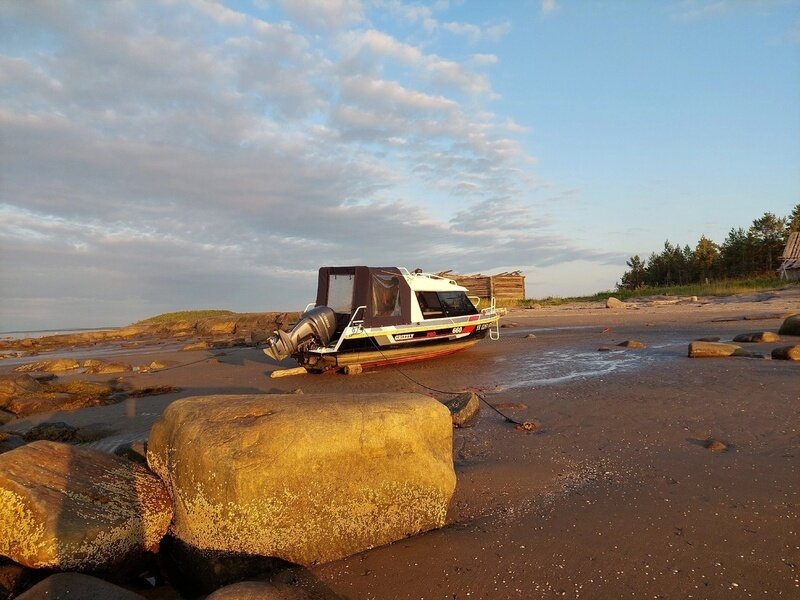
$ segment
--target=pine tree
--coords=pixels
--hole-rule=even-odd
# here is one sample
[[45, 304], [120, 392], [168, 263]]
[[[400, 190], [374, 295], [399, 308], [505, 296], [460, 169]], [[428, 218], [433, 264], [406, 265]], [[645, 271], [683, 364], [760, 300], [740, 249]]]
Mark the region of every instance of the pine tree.
[[631, 270], [625, 272], [622, 277], [620, 283], [617, 287], [620, 289], [627, 289], [632, 290], [640, 288], [644, 285], [646, 274], [646, 264], [637, 254], [629, 259], [626, 264]]
[[755, 240], [756, 248], [755, 266], [757, 270], [771, 271], [777, 266], [778, 258], [786, 242], [786, 219], [776, 217], [773, 213], [766, 212], [761, 218], [754, 220], [748, 233]]
[[703, 235], [698, 242], [692, 256], [692, 263], [698, 278], [701, 282], [714, 275], [717, 269], [720, 256], [719, 248], [717, 244], [707, 238]]
[[800, 202], [794, 208], [791, 214], [787, 218], [787, 230], [790, 232], [794, 231], [796, 232], [800, 231]]

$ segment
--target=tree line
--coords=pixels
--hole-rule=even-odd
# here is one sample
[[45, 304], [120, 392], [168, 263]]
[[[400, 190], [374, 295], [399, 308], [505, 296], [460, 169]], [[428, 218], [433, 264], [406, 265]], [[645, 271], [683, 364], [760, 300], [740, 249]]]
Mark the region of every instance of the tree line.
[[665, 241], [663, 252], [651, 254], [646, 260], [637, 255], [633, 256], [625, 263], [630, 268], [623, 275], [617, 286], [620, 290], [698, 283], [719, 279], [742, 278], [774, 274], [780, 263], [779, 258], [791, 231], [800, 231], [800, 204], [786, 217], [779, 217], [767, 211], [748, 228], [732, 228], [723, 242], [718, 244], [702, 235], [694, 247], [673, 245], [669, 240]]

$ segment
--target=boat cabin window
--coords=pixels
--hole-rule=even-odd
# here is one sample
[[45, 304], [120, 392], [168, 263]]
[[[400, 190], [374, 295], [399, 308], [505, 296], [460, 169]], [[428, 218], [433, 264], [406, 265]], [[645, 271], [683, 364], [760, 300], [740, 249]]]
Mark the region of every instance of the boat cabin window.
[[440, 318], [446, 316], [444, 312], [436, 292], [416, 292], [416, 296], [424, 319]]
[[354, 281], [355, 276], [351, 274], [337, 275], [329, 275], [328, 292], [328, 305], [335, 313], [352, 314], [352, 305]]
[[458, 291], [456, 292], [417, 292], [416, 294], [422, 314], [425, 319], [459, 316], [479, 313], [464, 291]]
[[387, 316], [397, 316], [401, 315], [400, 299], [400, 284], [397, 276], [384, 274], [372, 273], [372, 317]]

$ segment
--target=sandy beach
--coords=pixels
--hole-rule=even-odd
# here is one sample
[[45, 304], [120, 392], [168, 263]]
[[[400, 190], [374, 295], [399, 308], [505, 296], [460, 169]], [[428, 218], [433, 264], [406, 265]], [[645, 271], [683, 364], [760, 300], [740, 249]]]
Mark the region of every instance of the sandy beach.
[[[612, 310], [594, 303], [507, 312], [500, 341], [485, 340], [470, 350], [437, 360], [375, 370], [358, 375], [309, 375], [271, 379], [269, 373], [293, 363], [276, 364], [255, 347], [177, 352], [180, 343], [124, 348], [110, 345], [56, 352], [77, 358], [109, 356], [138, 365], [155, 360], [174, 361], [174, 367], [159, 372], [122, 374], [135, 386], [173, 385], [181, 392], [127, 400], [119, 404], [33, 416], [8, 423], [1, 429], [23, 433], [42, 421], [61, 421], [77, 426], [102, 424], [114, 433], [90, 444], [106, 451], [133, 440], [146, 441], [150, 427], [169, 403], [183, 397], [214, 394], [297, 393], [297, 403], [311, 401], [311, 393], [404, 391], [429, 393], [445, 401], [450, 391], [474, 390], [514, 420], [536, 422], [536, 432], [522, 432], [484, 404], [474, 427], [455, 430], [453, 452], [458, 483], [445, 528], [313, 568], [312, 575], [339, 597], [354, 599], [581, 598], [797, 598], [800, 592], [800, 363], [768, 359], [772, 347], [800, 342], [792, 337], [781, 343], [745, 345], [768, 358], [689, 359], [686, 348], [691, 340], [712, 335], [728, 341], [741, 332], [777, 331], [785, 315], [800, 312], [800, 289], [681, 303], [658, 299]], [[109, 375], [61, 375], [60, 380], [108, 381]], [[0, 374], [5, 374], [31, 357], [0, 361]], [[645, 343], [642, 350], [617, 345], [631, 338]], [[710, 439], [724, 443], [723, 452], [706, 447]]]

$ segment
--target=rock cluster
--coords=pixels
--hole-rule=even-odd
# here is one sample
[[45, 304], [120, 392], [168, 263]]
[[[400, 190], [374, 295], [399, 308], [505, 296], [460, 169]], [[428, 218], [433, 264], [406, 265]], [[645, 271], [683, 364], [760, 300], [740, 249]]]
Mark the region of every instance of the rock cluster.
[[[688, 356], [693, 358], [702, 357], [727, 357], [766, 358], [765, 354], [744, 349], [736, 344], [720, 343], [718, 337], [706, 337], [696, 339], [689, 344]], [[800, 314], [788, 316], [783, 322], [778, 334], [768, 331], [745, 333], [737, 335], [733, 338], [733, 342], [755, 344], [774, 343], [782, 341], [781, 335], [800, 336]], [[777, 360], [800, 361], [800, 344], [774, 348], [771, 352], [771, 358]]]
[[0, 350], [14, 350], [27, 354], [70, 347], [85, 347], [107, 342], [154, 341], [169, 338], [205, 337], [218, 339], [235, 335], [244, 340], [248, 338], [254, 333], [258, 334], [265, 331], [271, 332], [276, 329], [288, 328], [300, 315], [296, 312], [285, 312], [281, 313], [235, 313], [198, 319], [168, 322], [145, 322], [118, 329], [86, 332], [10, 340], [0, 340]]
[[[300, 405], [295, 394], [197, 397], [175, 401], [153, 427], [148, 444], [133, 445], [119, 456], [55, 441], [29, 441], [34, 436], [71, 441], [82, 431], [61, 423], [41, 423], [34, 435], [0, 437], [0, 555], [12, 560], [8, 589], [17, 594], [42, 576], [30, 578], [31, 568], [100, 573], [136, 568], [136, 574], [163, 547], [158, 565], [180, 556], [193, 562], [184, 572], [204, 573], [203, 593], [246, 578], [256, 567], [288, 561], [300, 565], [314, 565], [442, 526], [455, 488], [451, 414], [444, 405], [425, 395], [388, 393], [350, 396], [317, 395]], [[22, 598], [95, 597], [138, 598], [137, 594], [76, 572], [49, 577], [18, 597]], [[307, 597], [294, 586], [278, 580], [231, 587], [214, 597]], [[27, 375], [17, 375], [0, 383], [2, 393], [39, 392], [38, 383]], [[471, 393], [462, 408], [473, 405], [478, 398]], [[313, 597], [335, 598], [323, 589]]]

